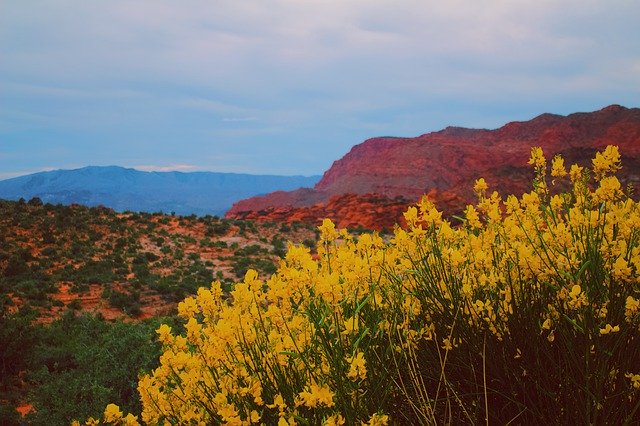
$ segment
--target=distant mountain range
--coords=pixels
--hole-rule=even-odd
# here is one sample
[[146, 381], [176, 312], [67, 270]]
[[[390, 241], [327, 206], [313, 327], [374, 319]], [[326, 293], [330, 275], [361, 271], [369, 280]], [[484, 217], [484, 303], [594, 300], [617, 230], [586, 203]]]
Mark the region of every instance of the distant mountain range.
[[133, 169], [114, 166], [101, 167], [90, 166], [73, 170], [59, 170], [42, 172], [0, 181], [0, 198], [9, 200], [28, 199], [39, 197], [44, 203], [61, 204], [80, 204], [88, 206], [102, 205], [120, 211], [163, 212], [167, 213], [174, 212], [180, 215], [224, 215], [233, 203], [241, 199], [280, 190], [292, 190], [302, 187], [313, 187], [321, 177], [258, 175], [205, 172], [144, 172]]
[[457, 214], [467, 205], [476, 201], [472, 187], [476, 178], [484, 177], [492, 190], [497, 190], [503, 195], [514, 194], [519, 195], [531, 189], [531, 181], [534, 175], [533, 169], [527, 165], [531, 147], [540, 146], [549, 160], [556, 154], [562, 154], [568, 166], [573, 163], [589, 166], [595, 153], [609, 145], [617, 145], [621, 152], [623, 169], [618, 175], [623, 185], [631, 184], [640, 189], [640, 108], [626, 108], [616, 104], [597, 111], [571, 114], [566, 116], [545, 113], [529, 121], [509, 123], [496, 130], [453, 127], [411, 138], [382, 137], [370, 139], [353, 147], [348, 154], [333, 163], [315, 187], [289, 191], [280, 191], [239, 201], [227, 213], [227, 217], [257, 220], [284, 221], [302, 221], [316, 224], [328, 216], [340, 227], [389, 228], [402, 220], [402, 212], [423, 194], [427, 194], [446, 215]]

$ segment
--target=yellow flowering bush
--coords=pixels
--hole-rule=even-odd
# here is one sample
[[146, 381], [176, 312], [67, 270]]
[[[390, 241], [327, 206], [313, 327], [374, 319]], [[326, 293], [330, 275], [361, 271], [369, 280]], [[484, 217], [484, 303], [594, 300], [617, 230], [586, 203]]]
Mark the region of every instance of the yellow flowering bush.
[[[386, 240], [376, 233], [354, 237], [325, 220], [320, 228], [321, 238], [315, 258], [306, 247], [291, 245], [275, 274], [264, 283], [253, 270], [226, 295], [217, 281], [180, 303], [178, 311], [185, 321], [185, 333], [180, 335], [164, 324], [157, 331], [165, 349], [157, 369], [139, 380], [139, 391], [144, 409], [139, 418], [146, 424], [309, 425], [474, 423], [479, 422], [528, 424], [546, 421], [555, 424], [636, 422], [640, 416], [640, 205], [626, 194], [614, 174], [621, 166], [617, 147], [608, 147], [594, 158], [592, 171], [573, 164], [567, 173], [562, 157], [554, 157], [551, 166], [552, 184], [547, 186], [547, 163], [541, 148], [534, 148], [529, 162], [535, 169], [532, 192], [504, 200], [480, 178], [474, 187], [479, 203], [467, 207], [460, 224], [450, 223], [426, 197], [405, 213], [407, 229], [396, 227], [392, 238]], [[114, 406], [108, 406], [104, 422], [133, 425], [137, 418], [125, 416]]]

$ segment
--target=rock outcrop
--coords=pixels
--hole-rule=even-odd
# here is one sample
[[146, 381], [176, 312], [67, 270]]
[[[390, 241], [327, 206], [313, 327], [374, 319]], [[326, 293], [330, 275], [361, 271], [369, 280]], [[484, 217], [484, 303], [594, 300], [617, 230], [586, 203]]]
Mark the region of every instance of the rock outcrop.
[[543, 114], [527, 122], [513, 122], [494, 130], [449, 127], [443, 130], [412, 138], [373, 138], [353, 147], [349, 153], [335, 162], [313, 189], [301, 189], [289, 192], [281, 191], [240, 201], [233, 205], [226, 216], [232, 218], [247, 218], [262, 220], [317, 222], [327, 216], [342, 226], [376, 229], [385, 228], [398, 221], [404, 208], [424, 194], [429, 194], [439, 208], [449, 214], [459, 212], [467, 204], [476, 201], [472, 189], [475, 178], [484, 177], [491, 189], [498, 189], [502, 195], [519, 194], [529, 190], [534, 171], [527, 164], [532, 146], [540, 146], [549, 160], [556, 154], [563, 154], [566, 164], [588, 164], [596, 152], [611, 144], [619, 146], [624, 169], [620, 177], [623, 183], [640, 183], [640, 109], [612, 105], [601, 110], [588, 113], [577, 113], [566, 116]]

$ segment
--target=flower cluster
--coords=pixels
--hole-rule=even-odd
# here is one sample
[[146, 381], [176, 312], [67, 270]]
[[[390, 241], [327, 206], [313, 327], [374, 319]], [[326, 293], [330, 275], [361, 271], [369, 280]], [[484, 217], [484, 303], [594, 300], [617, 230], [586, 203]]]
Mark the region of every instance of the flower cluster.
[[[573, 164], [567, 174], [562, 157], [554, 157], [551, 166], [552, 186], [546, 186], [547, 163], [541, 148], [534, 148], [529, 163], [536, 168], [533, 191], [503, 200], [482, 178], [475, 183], [478, 205], [467, 207], [460, 224], [451, 223], [425, 198], [405, 213], [408, 228], [397, 227], [392, 238], [386, 240], [376, 233], [355, 237], [324, 220], [316, 258], [306, 247], [291, 245], [276, 274], [264, 283], [253, 270], [225, 296], [217, 282], [179, 304], [179, 313], [185, 320], [185, 334], [177, 335], [165, 324], [157, 330], [164, 349], [158, 369], [140, 379], [139, 390], [144, 409], [140, 416], [146, 424], [361, 424], [466, 422], [524, 423], [545, 420], [555, 423], [593, 423], [637, 420], [640, 347], [640, 204], [625, 196], [614, 173], [620, 168], [618, 148], [609, 146], [593, 160], [593, 178], [581, 167]], [[131, 421], [111, 405], [103, 420], [116, 424]], [[569, 175], [570, 192], [553, 191]]]

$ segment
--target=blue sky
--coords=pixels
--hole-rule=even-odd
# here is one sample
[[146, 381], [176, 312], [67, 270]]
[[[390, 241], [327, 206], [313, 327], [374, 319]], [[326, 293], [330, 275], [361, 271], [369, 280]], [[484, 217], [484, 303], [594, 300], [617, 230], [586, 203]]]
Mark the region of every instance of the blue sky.
[[546, 111], [561, 114], [596, 110], [613, 103], [631, 107], [640, 107], [640, 2], [632, 0], [593, 1], [507, 0], [468, 1], [392, 0], [0, 0], [0, 179], [50, 169], [114, 164], [146, 170], [199, 170], [268, 174], [320, 174], [354, 145], [376, 135], [415, 136], [452, 125], [493, 129], [513, 120], [527, 120]]

